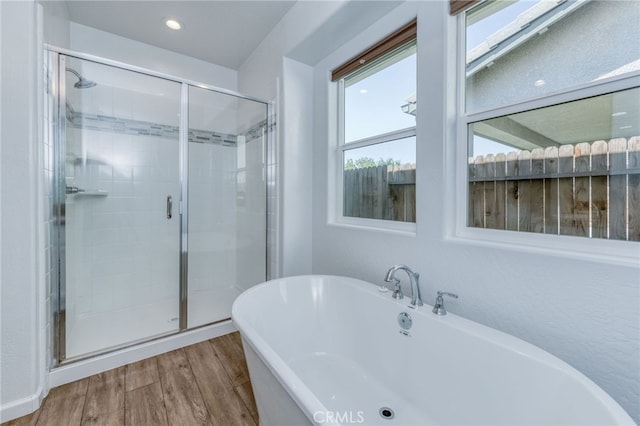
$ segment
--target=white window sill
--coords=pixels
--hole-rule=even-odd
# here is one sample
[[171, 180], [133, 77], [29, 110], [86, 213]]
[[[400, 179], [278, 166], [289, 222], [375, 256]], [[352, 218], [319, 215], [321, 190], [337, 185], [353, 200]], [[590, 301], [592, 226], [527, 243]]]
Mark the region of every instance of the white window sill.
[[449, 242], [458, 244], [475, 245], [480, 247], [495, 248], [513, 251], [587, 261], [623, 266], [640, 268], [640, 243], [636, 241], [622, 241], [549, 234], [541, 234], [524, 232], [460, 227], [455, 234], [445, 238]]
[[328, 226], [333, 226], [368, 231], [389, 233], [411, 237], [415, 237], [417, 228], [416, 223], [385, 220], [371, 219], [348, 217], [342, 217], [328, 222]]

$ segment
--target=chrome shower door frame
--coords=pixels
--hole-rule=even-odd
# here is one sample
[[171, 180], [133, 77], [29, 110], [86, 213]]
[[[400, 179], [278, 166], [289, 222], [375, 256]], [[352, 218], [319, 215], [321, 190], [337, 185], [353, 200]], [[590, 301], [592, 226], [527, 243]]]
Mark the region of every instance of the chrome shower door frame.
[[51, 255], [51, 292], [50, 296], [53, 316], [52, 321], [52, 367], [56, 366], [66, 358], [65, 330], [66, 312], [66, 288], [64, 284], [66, 280], [66, 266], [65, 209], [66, 185], [65, 181], [66, 135], [66, 120], [65, 116], [66, 108], [66, 57], [49, 51], [48, 57], [50, 74], [48, 94], [55, 99], [47, 104], [53, 107], [50, 112], [52, 129], [49, 131], [52, 136], [53, 158], [52, 213], [52, 225], [50, 229], [52, 246]]
[[[49, 213], [51, 242], [52, 248], [50, 255], [51, 264], [50, 293], [53, 326], [51, 334], [52, 353], [51, 369], [76, 361], [89, 358], [191, 330], [199, 327], [188, 328], [187, 320], [188, 300], [188, 178], [189, 165], [188, 161], [189, 87], [192, 86], [264, 104], [266, 106], [268, 126], [264, 142], [266, 154], [271, 152], [274, 122], [274, 106], [272, 102], [214, 86], [99, 57], [49, 45], [45, 45], [51, 78], [46, 83], [52, 101], [48, 102], [51, 118], [48, 131], [52, 137], [53, 155], [53, 190], [52, 197], [53, 211]], [[114, 347], [110, 347], [98, 352], [67, 359], [65, 348], [66, 344], [65, 325], [66, 303], [65, 213], [66, 183], [65, 179], [66, 141], [66, 57], [71, 57], [171, 81], [181, 84], [181, 93], [179, 142], [179, 160], [180, 198], [179, 203], [180, 225], [179, 248], [179, 326], [177, 331]], [[265, 223], [266, 240], [264, 257], [266, 277], [270, 276], [269, 252], [270, 228], [268, 224], [268, 209], [273, 207], [270, 203], [270, 182], [276, 178], [267, 172], [266, 188]], [[222, 320], [210, 323], [204, 326], [226, 321]], [[268, 166], [265, 161], [264, 167], [268, 171]]]

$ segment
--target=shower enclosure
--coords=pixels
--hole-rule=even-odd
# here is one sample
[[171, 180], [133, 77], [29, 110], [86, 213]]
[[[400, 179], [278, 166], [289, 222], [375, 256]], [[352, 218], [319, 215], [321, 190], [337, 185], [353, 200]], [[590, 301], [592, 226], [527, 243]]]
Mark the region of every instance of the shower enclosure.
[[60, 49], [48, 49], [50, 130], [53, 163], [52, 300], [54, 323], [54, 361], [56, 365], [228, 319], [233, 301], [242, 291], [266, 279], [266, 153], [268, 133], [269, 103], [159, 73]]

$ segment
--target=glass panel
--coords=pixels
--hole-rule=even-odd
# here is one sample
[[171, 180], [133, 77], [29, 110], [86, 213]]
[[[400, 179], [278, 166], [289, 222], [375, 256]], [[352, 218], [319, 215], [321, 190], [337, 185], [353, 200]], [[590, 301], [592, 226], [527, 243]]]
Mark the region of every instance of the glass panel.
[[629, 42], [640, 39], [640, 9], [635, 1], [539, 1], [521, 0], [516, 2], [506, 1], [486, 1], [466, 13], [466, 112], [474, 112], [498, 107], [587, 83], [640, 70], [640, 43]]
[[627, 90], [477, 122], [469, 125], [469, 226], [532, 232], [627, 240], [640, 240], [640, 225], [635, 215], [640, 209], [640, 177], [637, 172], [640, 161], [640, 87]]
[[415, 173], [416, 169], [415, 154], [416, 137], [410, 137], [344, 151], [343, 200], [343, 216], [415, 222]]
[[232, 303], [242, 291], [266, 279], [266, 210], [265, 155], [267, 108], [265, 104], [205, 89], [189, 87], [189, 147], [188, 280], [188, 328], [230, 318]]
[[[83, 60], [66, 57], [66, 128], [64, 176], [66, 181], [65, 222], [64, 226], [66, 278], [65, 323], [66, 359], [134, 342], [178, 330], [179, 288], [179, 241], [180, 223], [177, 208], [180, 197], [178, 132], [180, 104], [180, 85], [170, 81]], [[174, 201], [173, 217], [167, 217], [167, 197]]]
[[389, 56], [359, 72], [344, 79], [344, 132], [344, 141], [348, 143], [365, 138], [415, 126], [416, 104], [416, 46], [415, 42], [392, 53]]

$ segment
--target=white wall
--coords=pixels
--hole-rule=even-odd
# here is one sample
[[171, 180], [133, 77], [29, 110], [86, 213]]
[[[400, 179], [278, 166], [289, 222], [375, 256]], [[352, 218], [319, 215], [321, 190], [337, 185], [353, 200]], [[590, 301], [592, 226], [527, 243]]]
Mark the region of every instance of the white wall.
[[70, 49], [78, 52], [90, 54], [163, 73], [231, 90], [237, 90], [237, 71], [167, 50], [129, 39], [79, 24], [71, 22], [70, 29]]
[[[455, 237], [454, 210], [455, 146], [454, 117], [455, 81], [451, 53], [455, 51], [453, 19], [448, 18], [448, 2], [409, 2], [393, 11], [322, 61], [314, 69], [313, 232], [312, 269], [314, 273], [347, 275], [382, 285], [386, 270], [394, 264], [405, 263], [421, 274], [422, 293], [426, 303], [433, 304], [436, 289], [459, 293], [460, 299], [446, 302], [451, 312], [514, 335], [541, 347], [573, 365], [597, 383], [624, 407], [636, 420], [640, 422], [640, 312], [640, 267], [628, 261], [612, 264], [595, 256], [588, 260], [573, 254], [529, 249], [525, 246], [478, 243]], [[352, 228], [328, 224], [328, 202], [331, 196], [327, 141], [333, 137], [327, 130], [333, 106], [328, 103], [327, 72], [412, 18], [418, 14], [418, 102], [421, 111], [417, 118], [417, 189], [417, 233], [413, 235]]]
[[38, 197], [42, 195], [39, 182], [42, 159], [39, 141], [39, 122], [44, 118], [38, 115], [38, 102], [40, 98], [41, 54], [39, 47], [42, 35], [39, 25], [41, 17], [39, 7], [32, 1], [0, 2], [1, 113], [1, 235], [0, 358], [0, 421], [24, 414], [36, 408], [44, 394], [45, 348], [45, 328], [43, 318], [46, 314], [44, 279], [45, 260], [37, 248], [44, 246], [42, 240]]
[[38, 3], [42, 6], [44, 16], [42, 25], [43, 31], [44, 42], [51, 45], [65, 48], [69, 47], [70, 40], [69, 17], [66, 2], [60, 1], [41, 1]]
[[[311, 143], [310, 124], [312, 119], [310, 67], [285, 57], [325, 22], [342, 6], [342, 2], [300, 2], [295, 5], [239, 69], [238, 82], [238, 91], [272, 101], [288, 99], [288, 102], [277, 102], [276, 121], [276, 144], [277, 166], [272, 164], [274, 175], [279, 177], [279, 187], [275, 189], [279, 197], [276, 208], [279, 212], [279, 222], [275, 227], [280, 229], [281, 244], [272, 256], [279, 265], [272, 265], [271, 270], [278, 269], [281, 275], [293, 275], [306, 273], [311, 270], [311, 200], [310, 196], [311, 182]], [[274, 244], [269, 242], [272, 249]]]
[[42, 42], [123, 62], [232, 90], [237, 90], [237, 71], [68, 22], [67, 9], [62, 2], [43, 2], [39, 4], [31, 0], [0, 2], [1, 61], [2, 125], [0, 182], [3, 188], [0, 201], [2, 285], [0, 300], [0, 420], [4, 421], [27, 414], [36, 409], [48, 390], [47, 374], [51, 357], [51, 311], [49, 281], [51, 241], [49, 237], [51, 202], [51, 142], [43, 138], [44, 123], [49, 119], [41, 105], [44, 91], [43, 82]]
[[[312, 227], [312, 165], [317, 159], [312, 156], [313, 142], [312, 125], [314, 118], [313, 111], [312, 66], [328, 53], [381, 16], [401, 3], [397, 1], [373, 2], [350, 2], [342, 0], [323, 2], [297, 2], [239, 69], [238, 82], [239, 91], [265, 99], [277, 101], [275, 151], [278, 164], [269, 164], [278, 180], [279, 185], [276, 191], [278, 198], [277, 210], [279, 214], [278, 229], [278, 252], [272, 255], [278, 275], [284, 276], [308, 273], [311, 269], [312, 259], [311, 231]], [[269, 247], [274, 248], [273, 241], [268, 241]]]

